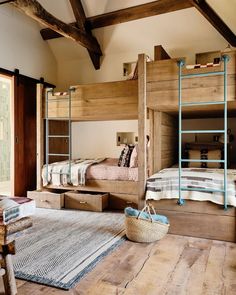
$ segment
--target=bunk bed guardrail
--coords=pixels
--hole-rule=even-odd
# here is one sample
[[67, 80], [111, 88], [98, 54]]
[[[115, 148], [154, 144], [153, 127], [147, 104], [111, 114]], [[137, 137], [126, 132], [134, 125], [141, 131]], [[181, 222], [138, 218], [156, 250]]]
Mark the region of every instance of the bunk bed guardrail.
[[[68, 157], [68, 171], [67, 173], [57, 172], [53, 172], [51, 173], [62, 175], [67, 175], [68, 177], [68, 182], [71, 183], [71, 171], [72, 149], [72, 130], [71, 125], [72, 121], [71, 116], [71, 106], [72, 108], [71, 99], [71, 93], [76, 90], [75, 89], [74, 87], [70, 87], [66, 97], [60, 98], [60, 96], [58, 96], [58, 98], [49, 99], [49, 95], [54, 95], [54, 90], [53, 88], [47, 89], [46, 96], [46, 100], [45, 117], [46, 125], [45, 129], [46, 133], [46, 148], [45, 152], [46, 164], [46, 176], [48, 181], [49, 181], [48, 177], [49, 167], [49, 157], [52, 156], [64, 157]], [[49, 106], [48, 106], [50, 102], [54, 102], [56, 101], [60, 102], [63, 101], [67, 101], [68, 103], [68, 117], [59, 117], [55, 120], [58, 120], [68, 121], [68, 134], [49, 134], [49, 128], [50, 120], [54, 120], [56, 119], [54, 118], [50, 118], [49, 115]], [[50, 153], [49, 146], [49, 142], [50, 138], [67, 138], [68, 140], [68, 153]]]
[[[227, 86], [227, 62], [229, 61], [229, 57], [227, 55], [223, 55], [222, 60], [224, 63], [224, 70], [222, 71], [211, 72], [191, 74], [182, 74], [182, 69], [185, 63], [182, 59], [177, 62], [179, 69], [178, 74], [178, 96], [179, 118], [179, 180], [179, 193], [178, 204], [183, 205], [185, 201], [182, 197], [182, 191], [192, 191], [215, 192], [220, 192], [224, 194], [224, 209], [227, 210], [227, 147]], [[218, 160], [186, 159], [182, 159], [182, 134], [190, 134], [193, 133], [219, 133], [224, 134], [224, 160]], [[195, 188], [191, 188], [182, 186], [182, 162], [194, 162], [217, 163], [223, 163], [224, 167], [224, 189], [220, 190], [215, 189]], [[224, 79], [224, 101], [191, 102], [182, 102], [182, 80], [186, 78], [203, 77], [214, 76], [217, 75], [222, 75]], [[224, 130], [182, 130], [182, 108], [185, 107], [203, 106], [210, 105], [220, 105], [220, 104], [224, 106]]]

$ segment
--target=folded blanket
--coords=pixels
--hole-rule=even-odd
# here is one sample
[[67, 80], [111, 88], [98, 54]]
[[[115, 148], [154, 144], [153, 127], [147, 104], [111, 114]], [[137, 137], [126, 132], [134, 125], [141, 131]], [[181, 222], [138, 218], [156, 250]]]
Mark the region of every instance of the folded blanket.
[[[133, 216], [137, 217], [140, 214], [140, 218], [150, 220], [150, 216], [149, 215], [147, 212], [141, 212], [141, 215], [140, 212], [141, 211], [131, 208], [132, 207], [129, 207], [125, 208], [125, 215], [128, 216]], [[155, 221], [157, 221], [165, 224], [169, 224], [168, 218], [165, 216], [157, 214], [151, 214], [152, 219]]]
[[[68, 160], [66, 161], [57, 162], [49, 164], [47, 169], [46, 165], [45, 164], [42, 170], [43, 187], [49, 184], [60, 186], [61, 185], [65, 186], [69, 184], [71, 184], [75, 186], [84, 185], [85, 185], [86, 179], [86, 172], [88, 168], [89, 167], [94, 164], [97, 164], [105, 160], [105, 158], [98, 158], [96, 159], [80, 159], [72, 160], [70, 163]], [[69, 179], [69, 177], [68, 173], [70, 168], [71, 168], [71, 179]]]
[[0, 221], [2, 224], [6, 224], [9, 222], [18, 218], [20, 213], [19, 206], [19, 204], [9, 198], [4, 198], [0, 200]]

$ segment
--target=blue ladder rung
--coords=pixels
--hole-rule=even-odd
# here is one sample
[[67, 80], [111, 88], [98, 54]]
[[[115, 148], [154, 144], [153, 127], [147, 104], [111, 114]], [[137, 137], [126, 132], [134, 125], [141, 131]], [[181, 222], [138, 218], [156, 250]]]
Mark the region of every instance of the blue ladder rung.
[[227, 103], [224, 101], [216, 101], [214, 102], [198, 102], [182, 103], [182, 106], [185, 107], [197, 106], [212, 105], [223, 105]]
[[61, 154], [53, 153], [49, 153], [48, 156], [57, 156], [68, 157], [71, 155], [69, 154]]
[[196, 162], [211, 163], [225, 163], [225, 161], [223, 160], [216, 160], [210, 159], [212, 160], [208, 159], [181, 159], [181, 162]]
[[186, 74], [181, 76], [181, 79], [186, 78], [201, 77], [205, 77], [219, 75], [224, 75], [225, 72], [223, 71], [217, 71], [215, 72], [200, 73], [192, 74]]
[[223, 133], [226, 131], [222, 130], [181, 130], [181, 133], [186, 134], [198, 133], [201, 134], [216, 133]]
[[70, 138], [70, 136], [68, 135], [48, 135], [48, 138]]
[[179, 188], [183, 191], [200, 191], [215, 192], [219, 192], [223, 193], [226, 191], [224, 190], [219, 189], [203, 188], [199, 188], [195, 187], [197, 188], [189, 187], [191, 188], [187, 187], [181, 187]]

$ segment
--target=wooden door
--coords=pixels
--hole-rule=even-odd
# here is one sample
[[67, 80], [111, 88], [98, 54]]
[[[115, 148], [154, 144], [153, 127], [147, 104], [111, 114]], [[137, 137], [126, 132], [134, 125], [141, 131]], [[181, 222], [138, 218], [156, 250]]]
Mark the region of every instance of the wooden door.
[[14, 144], [14, 196], [26, 196], [28, 190], [34, 190], [36, 187], [36, 82], [30, 78], [19, 76], [14, 76], [14, 133], [15, 137]]

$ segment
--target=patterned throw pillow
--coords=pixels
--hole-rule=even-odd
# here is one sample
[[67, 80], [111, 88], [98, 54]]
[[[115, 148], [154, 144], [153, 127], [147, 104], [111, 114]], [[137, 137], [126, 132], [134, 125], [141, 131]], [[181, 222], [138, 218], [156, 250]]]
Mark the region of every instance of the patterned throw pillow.
[[120, 157], [119, 156], [118, 166], [121, 167], [129, 167], [130, 163], [130, 159], [132, 151], [133, 151], [134, 147], [133, 145], [126, 145], [122, 151]]
[[[199, 150], [190, 150], [188, 151], [189, 157], [189, 159], [193, 159], [210, 160], [221, 160], [221, 151], [220, 149], [216, 150], [201, 149]], [[189, 167], [202, 168], [221, 168], [221, 163], [213, 162], [214, 163], [198, 162], [190, 162], [189, 165]]]
[[138, 145], [135, 145], [132, 152], [130, 159], [130, 163], [129, 167], [134, 168], [138, 167]]

